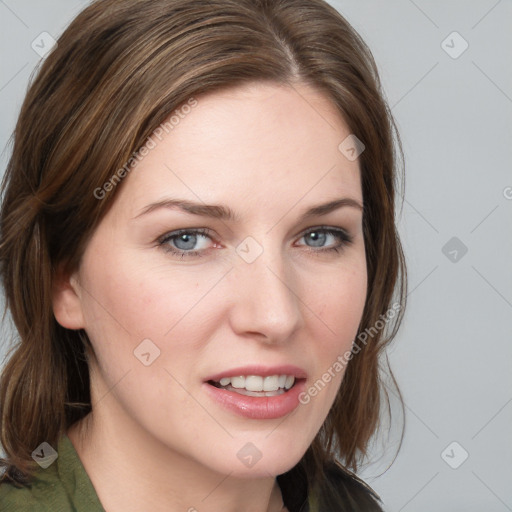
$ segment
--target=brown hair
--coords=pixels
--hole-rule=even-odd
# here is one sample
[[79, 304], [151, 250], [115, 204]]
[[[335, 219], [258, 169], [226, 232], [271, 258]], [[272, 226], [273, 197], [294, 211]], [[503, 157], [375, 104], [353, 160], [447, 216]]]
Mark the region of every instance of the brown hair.
[[56, 443], [60, 434], [91, 410], [86, 346], [92, 348], [84, 330], [67, 330], [58, 324], [52, 312], [51, 288], [58, 263], [70, 272], [76, 269], [88, 240], [114, 199], [120, 184], [98, 201], [97, 193], [174, 110], [199, 94], [256, 81], [266, 81], [293, 86], [299, 82], [313, 86], [332, 101], [352, 131], [367, 147], [359, 157], [365, 208], [363, 218], [369, 288], [359, 332], [372, 327], [389, 311], [395, 292], [401, 305], [395, 320], [371, 336], [348, 366], [337, 398], [321, 430], [301, 461], [308, 476], [321, 474], [321, 464], [338, 457], [347, 468], [356, 470], [379, 423], [383, 387], [380, 364], [381, 353], [397, 332], [405, 308], [406, 266], [394, 218], [398, 163], [404, 160], [399, 135], [383, 94], [376, 67], [370, 50], [339, 12], [321, 0], [98, 0], [81, 12], [60, 37], [56, 48], [46, 57], [25, 98], [13, 136], [13, 150], [2, 185], [0, 264], [7, 305], [21, 339], [5, 365], [0, 383], [0, 440], [8, 458], [0, 460], [6, 468], [5, 477], [21, 484], [28, 482], [36, 466], [30, 454], [42, 442]]

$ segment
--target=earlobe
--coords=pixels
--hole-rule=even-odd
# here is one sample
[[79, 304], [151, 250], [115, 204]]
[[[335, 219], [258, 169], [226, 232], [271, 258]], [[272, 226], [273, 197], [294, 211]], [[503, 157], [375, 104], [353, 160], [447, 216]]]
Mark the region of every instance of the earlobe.
[[55, 273], [54, 277], [52, 293], [52, 304], [54, 315], [58, 323], [63, 327], [75, 330], [85, 328], [84, 318], [82, 308], [81, 295], [79, 292], [79, 286], [76, 273], [70, 274], [65, 273], [61, 265]]

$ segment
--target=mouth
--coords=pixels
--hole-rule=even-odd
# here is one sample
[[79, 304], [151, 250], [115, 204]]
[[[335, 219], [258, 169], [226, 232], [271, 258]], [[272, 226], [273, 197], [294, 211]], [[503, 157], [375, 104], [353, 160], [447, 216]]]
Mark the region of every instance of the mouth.
[[305, 379], [297, 379], [294, 375], [284, 374], [276, 374], [271, 376], [253, 375], [240, 375], [229, 377], [224, 377], [218, 380], [208, 380], [207, 383], [217, 388], [237, 393], [245, 396], [258, 397], [272, 397], [281, 395], [287, 392], [296, 385], [297, 382]]
[[305, 390], [307, 375], [305, 371], [295, 365], [282, 365], [269, 367], [261, 365], [254, 365], [235, 368], [210, 376], [203, 381], [204, 391], [214, 402], [223, 408], [237, 415], [252, 419], [263, 420], [280, 418], [293, 412], [299, 406], [299, 395]]

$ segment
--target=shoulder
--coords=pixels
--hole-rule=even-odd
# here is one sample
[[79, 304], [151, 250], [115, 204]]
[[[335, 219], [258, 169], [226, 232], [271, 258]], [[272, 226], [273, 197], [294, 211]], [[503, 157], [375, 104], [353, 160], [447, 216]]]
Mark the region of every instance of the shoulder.
[[323, 464], [323, 478], [319, 479], [313, 486], [310, 482], [304, 464], [300, 463], [286, 473], [277, 477], [287, 509], [292, 512], [384, 512], [382, 502], [377, 494], [364, 481], [337, 462], [333, 460]]
[[4, 476], [0, 481], [0, 512], [105, 512], [97, 496], [90, 480], [69, 438], [64, 433], [58, 441], [55, 457], [49, 465], [37, 467], [35, 473], [27, 484], [23, 486]]
[[66, 510], [57, 508], [53, 505], [59, 506], [58, 499], [52, 485], [42, 486], [39, 484], [33, 484], [29, 486], [19, 487], [8, 481], [0, 481], [0, 512], [54, 512], [58, 510]]
[[335, 461], [332, 461], [325, 465], [325, 481], [320, 492], [317, 496], [319, 505], [323, 504], [319, 510], [330, 510], [335, 503], [343, 503], [350, 508], [346, 509], [355, 512], [383, 512], [382, 503], [381, 499], [375, 491], [359, 477], [345, 468]]

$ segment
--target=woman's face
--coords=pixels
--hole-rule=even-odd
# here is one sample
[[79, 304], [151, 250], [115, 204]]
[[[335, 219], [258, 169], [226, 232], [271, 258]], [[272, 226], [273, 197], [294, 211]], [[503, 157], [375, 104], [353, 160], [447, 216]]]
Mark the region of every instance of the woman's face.
[[[361, 210], [352, 204], [303, 217], [308, 210], [344, 198], [363, 204], [358, 161], [347, 157], [338, 147], [351, 132], [325, 97], [305, 85], [289, 88], [264, 83], [197, 97], [193, 108], [185, 109], [171, 130], [159, 130], [144, 157], [124, 179], [114, 203], [91, 238], [73, 282], [77, 303], [75, 329], [81, 323], [91, 340], [98, 361], [91, 367], [94, 413], [104, 427], [133, 442], [156, 442], [167, 456], [173, 454], [218, 472], [244, 477], [277, 475], [291, 468], [302, 457], [325, 420], [345, 373], [335, 361], [353, 346], [368, 290]], [[170, 201], [185, 201], [196, 214], [172, 205]], [[224, 215], [229, 208], [235, 218]]]

